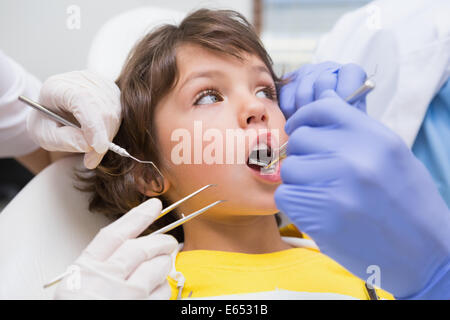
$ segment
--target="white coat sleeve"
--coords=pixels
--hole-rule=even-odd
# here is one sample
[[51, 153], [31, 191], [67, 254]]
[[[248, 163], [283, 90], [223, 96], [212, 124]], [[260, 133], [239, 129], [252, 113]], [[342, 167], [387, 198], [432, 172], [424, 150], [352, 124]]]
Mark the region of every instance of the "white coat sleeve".
[[358, 9], [343, 15], [330, 32], [320, 40], [313, 59], [315, 63], [330, 60], [340, 63], [356, 63], [362, 66], [369, 75], [375, 74], [376, 89], [367, 96], [367, 111], [369, 115], [379, 120], [395, 132], [411, 147], [421, 126], [430, 102], [450, 76], [450, 1], [446, 0], [375, 0]]
[[29, 137], [26, 125], [27, 116], [31, 109], [17, 99], [20, 94], [34, 100], [38, 99], [41, 83], [37, 78], [30, 74], [21, 66], [12, 59], [6, 55], [0, 50], [0, 158], [21, 156], [35, 151], [39, 146]]

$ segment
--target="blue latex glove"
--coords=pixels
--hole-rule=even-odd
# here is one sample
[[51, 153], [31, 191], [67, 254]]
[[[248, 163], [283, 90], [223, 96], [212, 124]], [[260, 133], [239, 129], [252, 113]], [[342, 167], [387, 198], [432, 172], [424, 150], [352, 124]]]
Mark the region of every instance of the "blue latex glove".
[[[324, 62], [316, 65], [308, 64], [291, 73], [287, 74], [284, 78], [291, 78], [289, 83], [281, 87], [279, 95], [279, 104], [283, 113], [287, 119], [301, 107], [314, 101], [326, 90], [330, 89], [334, 90], [341, 98], [345, 99], [353, 93], [363, 84], [366, 79], [366, 74], [362, 68], [355, 64], [350, 64], [342, 65], [332, 62]], [[359, 109], [365, 111], [366, 107], [365, 98], [352, 104]]]
[[302, 106], [288, 120], [285, 129], [290, 136], [287, 150], [288, 156], [283, 162], [281, 169], [282, 185], [276, 190], [275, 199], [278, 208], [287, 215], [303, 231], [314, 239], [321, 251], [362, 279], [368, 279], [367, 267], [377, 265], [381, 272], [380, 286], [398, 298], [450, 298], [450, 213], [426, 169], [396, 134], [360, 110], [346, 103], [332, 89], [321, 93], [318, 100]]

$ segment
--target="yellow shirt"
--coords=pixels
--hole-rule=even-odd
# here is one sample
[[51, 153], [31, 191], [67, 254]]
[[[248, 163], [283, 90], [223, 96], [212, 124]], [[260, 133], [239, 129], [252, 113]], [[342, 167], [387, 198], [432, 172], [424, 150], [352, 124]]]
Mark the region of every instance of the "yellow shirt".
[[[315, 249], [305, 248], [293, 248], [277, 252], [264, 254], [250, 254], [205, 250], [195, 250], [177, 253], [174, 269], [182, 274], [177, 277], [172, 272], [168, 279], [172, 290], [172, 299], [176, 299], [181, 292], [181, 298], [217, 298], [221, 299], [236, 298], [263, 299], [370, 299], [364, 281], [354, 276], [337, 263]], [[382, 290], [376, 289], [378, 296], [383, 299], [393, 299], [393, 296]]]

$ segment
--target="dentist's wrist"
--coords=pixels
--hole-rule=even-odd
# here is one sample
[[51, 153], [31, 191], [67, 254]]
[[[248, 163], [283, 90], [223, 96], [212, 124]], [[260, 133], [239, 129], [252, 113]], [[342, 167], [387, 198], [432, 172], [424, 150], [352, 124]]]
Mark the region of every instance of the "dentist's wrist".
[[412, 295], [405, 297], [395, 297], [396, 299], [401, 300], [450, 300], [450, 256], [446, 263], [440, 268], [438, 270], [424, 288], [418, 292]]

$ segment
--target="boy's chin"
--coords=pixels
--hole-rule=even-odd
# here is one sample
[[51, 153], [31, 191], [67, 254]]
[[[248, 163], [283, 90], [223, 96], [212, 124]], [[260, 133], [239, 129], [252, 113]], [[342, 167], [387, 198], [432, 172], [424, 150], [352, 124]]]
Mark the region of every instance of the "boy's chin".
[[257, 215], [272, 215], [278, 213], [280, 210], [276, 207], [275, 202], [274, 202], [267, 205], [259, 205], [254, 207], [252, 211]]
[[255, 204], [258, 208], [258, 209], [268, 213], [268, 214], [272, 214], [277, 212], [279, 211], [276, 206], [275, 200], [272, 194], [269, 196], [265, 197]]
[[229, 209], [228, 213], [232, 212], [238, 215], [258, 216], [265, 215], [273, 215], [281, 211], [276, 207], [275, 202], [271, 202], [266, 199], [263, 204], [262, 202], [258, 203], [253, 202], [249, 203], [241, 202], [236, 202], [232, 203], [231, 201], [227, 201], [225, 206], [229, 205], [230, 207], [225, 209]]

